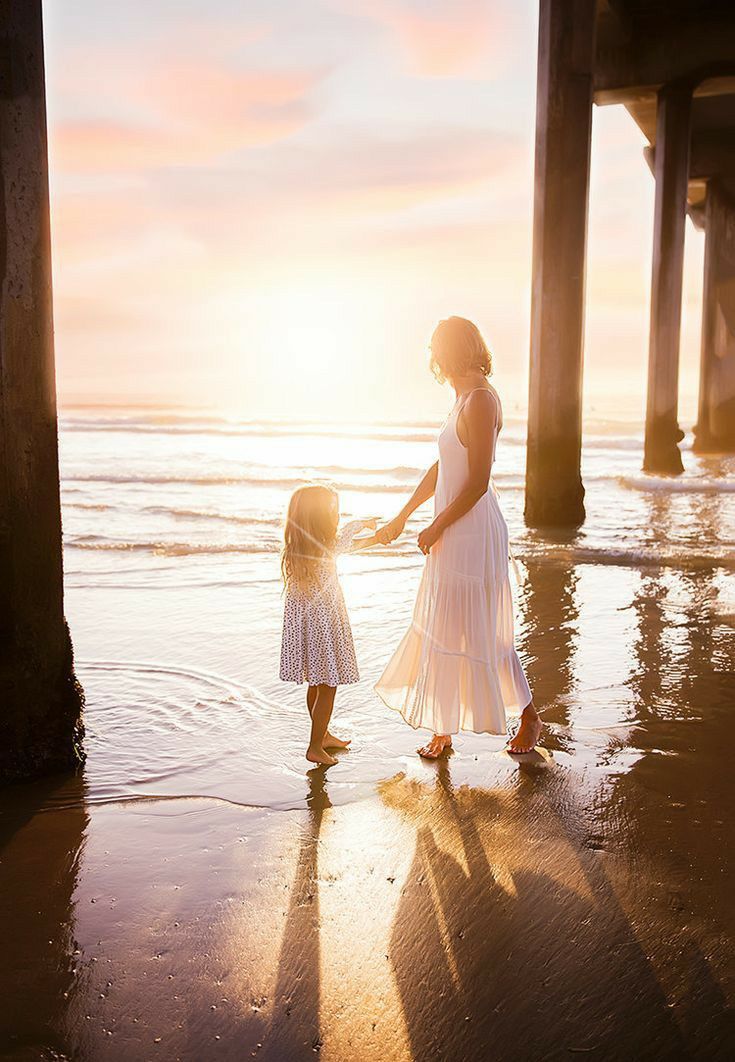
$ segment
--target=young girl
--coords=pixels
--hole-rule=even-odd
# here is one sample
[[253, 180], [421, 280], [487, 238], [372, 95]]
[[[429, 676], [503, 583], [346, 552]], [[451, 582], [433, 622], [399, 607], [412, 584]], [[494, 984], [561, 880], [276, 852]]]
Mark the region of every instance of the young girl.
[[370, 547], [378, 542], [376, 535], [355, 540], [359, 531], [376, 528], [376, 519], [350, 522], [338, 535], [339, 506], [337, 493], [327, 486], [315, 485], [297, 489], [289, 502], [281, 563], [285, 589], [285, 605], [281, 654], [280, 679], [307, 684], [307, 706], [311, 719], [311, 732], [306, 757], [312, 763], [332, 765], [338, 762], [326, 749], [347, 748], [349, 741], [337, 739], [328, 729], [337, 685], [357, 683], [359, 678], [351, 629], [336, 569], [337, 554]]

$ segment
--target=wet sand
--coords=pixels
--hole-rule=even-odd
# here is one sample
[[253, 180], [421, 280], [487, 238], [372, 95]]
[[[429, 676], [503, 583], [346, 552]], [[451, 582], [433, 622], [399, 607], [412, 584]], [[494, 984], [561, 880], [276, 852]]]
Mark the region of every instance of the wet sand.
[[[413, 758], [414, 733], [387, 738], [382, 761], [367, 737], [330, 773], [291, 764], [304, 798], [289, 810], [255, 807], [225, 795], [146, 791], [102, 799], [95, 758], [117, 739], [90, 711], [96, 731], [86, 775], [11, 789], [0, 795], [0, 902], [5, 952], [0, 979], [0, 1040], [6, 1057], [16, 1059], [309, 1059], [565, 1059], [730, 1059], [735, 1045], [729, 757], [735, 692], [731, 589], [716, 572], [635, 571], [547, 565], [530, 566], [521, 606], [536, 622], [522, 626], [522, 648], [539, 704], [546, 705], [545, 753], [514, 760], [483, 738], [460, 741], [458, 753], [436, 766]], [[369, 753], [373, 779], [345, 786], [338, 771]], [[617, 724], [599, 727], [601, 705], [618, 701]]]

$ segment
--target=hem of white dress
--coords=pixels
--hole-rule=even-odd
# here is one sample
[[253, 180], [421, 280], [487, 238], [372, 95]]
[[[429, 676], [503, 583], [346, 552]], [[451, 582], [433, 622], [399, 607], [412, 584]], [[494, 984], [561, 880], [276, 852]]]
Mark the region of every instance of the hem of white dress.
[[[437, 733], [431, 726], [421, 723], [413, 723], [406, 715], [403, 709], [392, 704], [388, 701], [376, 683], [374, 690], [385, 705], [391, 710], [401, 715], [405, 723], [415, 730], [424, 729], [433, 733]], [[508, 730], [496, 730], [484, 729], [478, 730], [471, 727], [460, 727], [456, 729], [441, 732], [452, 736], [463, 732], [467, 733], [482, 734], [504, 737], [508, 736]], [[507, 718], [519, 718], [525, 709], [532, 703], [532, 695], [522, 708], [505, 709]]]
[[299, 678], [287, 678], [281, 675], [279, 677], [280, 681], [300, 685], [307, 684], [311, 686], [318, 685], [327, 685], [336, 688], [339, 686], [356, 684], [360, 682], [360, 677], [341, 680], [335, 682], [330, 679], [322, 679], [316, 680], [307, 677]]

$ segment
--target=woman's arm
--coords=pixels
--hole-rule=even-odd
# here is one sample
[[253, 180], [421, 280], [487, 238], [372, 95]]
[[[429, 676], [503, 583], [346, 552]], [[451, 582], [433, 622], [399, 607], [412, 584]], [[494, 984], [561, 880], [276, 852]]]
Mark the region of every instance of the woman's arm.
[[396, 517], [379, 529], [376, 537], [381, 543], [386, 544], [396, 539], [402, 532], [409, 516], [421, 505], [433, 496], [436, 487], [438, 472], [438, 462], [435, 462], [427, 471], [414, 491], [409, 500]]
[[467, 480], [462, 490], [456, 497], [419, 536], [418, 543], [422, 552], [428, 553], [444, 531], [468, 512], [487, 491], [492, 467], [493, 445], [497, 416], [497, 405], [490, 391], [477, 390], [468, 398], [462, 411], [467, 437], [468, 461], [469, 466]]

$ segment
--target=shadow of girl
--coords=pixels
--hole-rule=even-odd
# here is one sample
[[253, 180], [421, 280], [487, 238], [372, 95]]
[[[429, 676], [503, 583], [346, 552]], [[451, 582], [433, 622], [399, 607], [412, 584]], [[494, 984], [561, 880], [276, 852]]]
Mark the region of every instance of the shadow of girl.
[[261, 1057], [295, 1060], [313, 1057], [322, 1045], [319, 1021], [320, 991], [320, 921], [318, 879], [318, 845], [324, 812], [332, 806], [326, 790], [326, 767], [317, 767], [307, 772], [309, 779], [307, 802], [310, 816], [303, 830], [279, 957], [271, 1025], [263, 1037], [264, 1052]]

